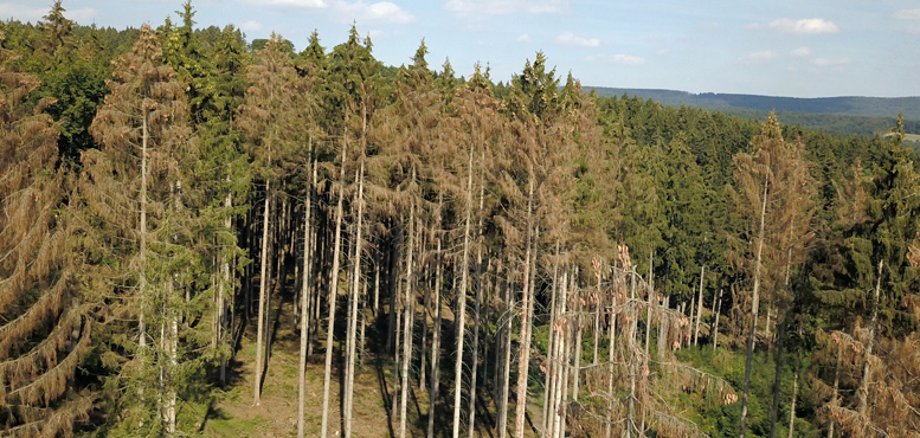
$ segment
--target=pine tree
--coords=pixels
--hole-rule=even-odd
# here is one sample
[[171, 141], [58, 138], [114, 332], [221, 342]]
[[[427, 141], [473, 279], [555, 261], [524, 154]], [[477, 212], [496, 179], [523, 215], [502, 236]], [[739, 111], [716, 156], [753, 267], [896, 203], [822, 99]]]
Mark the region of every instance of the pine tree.
[[89, 348], [91, 323], [77, 293], [79, 266], [68, 256], [71, 233], [66, 207], [63, 203], [65, 171], [56, 169], [58, 132], [56, 124], [42, 111], [50, 102], [41, 100], [36, 106], [27, 103], [40, 84], [35, 77], [21, 73], [10, 65], [15, 55], [5, 49], [0, 49], [0, 94], [3, 104], [0, 108], [0, 252], [0, 290], [0, 359], [0, 430], [13, 436], [72, 436], [76, 424], [85, 420], [95, 398], [89, 393], [78, 394], [74, 387], [74, 375]]
[[84, 278], [92, 301], [103, 307], [105, 327], [101, 337], [102, 345], [109, 346], [102, 356], [102, 364], [113, 372], [105, 381], [109, 395], [116, 403], [112, 408], [122, 419], [112, 433], [171, 433], [175, 431], [175, 401], [191, 383], [183, 378], [198, 368], [197, 358], [184, 358], [184, 351], [197, 349], [197, 344], [179, 345], [180, 331], [195, 330], [189, 325], [203, 308], [188, 304], [201, 260], [193, 249], [195, 216], [182, 207], [182, 188], [197, 151], [188, 123], [185, 96], [170, 67], [162, 63], [160, 47], [152, 30], [144, 25], [132, 51], [117, 59], [113, 79], [108, 83], [111, 90], [90, 129], [102, 149], [84, 152], [78, 199], [81, 205], [82, 249], [86, 263], [92, 267]]

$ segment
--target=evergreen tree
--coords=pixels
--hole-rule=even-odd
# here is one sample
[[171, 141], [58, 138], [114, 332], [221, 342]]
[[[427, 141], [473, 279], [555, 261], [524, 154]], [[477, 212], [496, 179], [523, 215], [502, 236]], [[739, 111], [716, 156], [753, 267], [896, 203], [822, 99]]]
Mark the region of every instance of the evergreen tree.
[[20, 72], [10, 66], [14, 54], [4, 49], [0, 50], [0, 147], [0, 225], [0, 322], [0, 430], [13, 436], [72, 436], [76, 424], [85, 420], [95, 397], [87, 393], [79, 394], [74, 379], [76, 369], [89, 349], [91, 320], [85, 316], [87, 308], [81, 304], [76, 277], [80, 268], [69, 255], [68, 240], [72, 238], [64, 197], [65, 172], [56, 169], [58, 128], [48, 115], [41, 113], [48, 100], [32, 106], [28, 101], [39, 85], [35, 77]]
[[185, 354], [198, 348], [193, 333], [202, 308], [195, 300], [193, 288], [198, 281], [200, 259], [194, 250], [195, 215], [182, 207], [183, 184], [188, 184], [189, 162], [195, 155], [195, 143], [189, 127], [184, 93], [171, 68], [162, 63], [160, 47], [150, 26], [144, 26], [131, 52], [118, 58], [108, 94], [90, 129], [102, 149], [85, 151], [77, 199], [80, 205], [81, 251], [89, 268], [83, 278], [91, 301], [104, 309], [100, 316], [104, 325], [100, 335], [102, 365], [110, 371], [105, 383], [111, 413], [120, 420], [111, 424], [113, 434], [155, 434], [176, 432], [176, 399], [195, 396], [192, 377], [201, 369], [198, 357]]

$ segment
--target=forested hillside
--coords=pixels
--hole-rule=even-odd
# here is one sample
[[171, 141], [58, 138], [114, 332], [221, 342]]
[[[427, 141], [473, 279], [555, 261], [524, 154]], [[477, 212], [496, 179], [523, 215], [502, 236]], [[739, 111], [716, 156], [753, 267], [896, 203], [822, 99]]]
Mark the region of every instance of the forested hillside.
[[920, 97], [883, 98], [851, 96], [816, 98], [800, 98], [720, 93], [692, 93], [670, 90], [613, 88], [605, 87], [586, 87], [586, 90], [594, 92], [603, 97], [630, 96], [653, 100], [669, 106], [686, 106], [723, 112], [749, 119], [763, 119], [772, 111], [776, 112], [780, 120], [787, 124], [839, 134], [849, 134], [872, 135], [887, 132], [899, 115], [903, 115], [906, 132], [920, 133]]
[[759, 121], [636, 98], [593, 96], [538, 52], [509, 82], [498, 82], [479, 64], [464, 78], [446, 61], [436, 67], [423, 41], [402, 67], [385, 66], [374, 57], [372, 40], [353, 27], [331, 48], [314, 32], [301, 52], [280, 36], [248, 45], [238, 28], [196, 28], [191, 2], [164, 24], [120, 31], [75, 25], [58, 0], [39, 24], [1, 23], [0, 32], [0, 436], [489, 436], [493, 437], [916, 436], [920, 426], [920, 175], [900, 117], [889, 128], [890, 136], [843, 136], [782, 126], [774, 113]]

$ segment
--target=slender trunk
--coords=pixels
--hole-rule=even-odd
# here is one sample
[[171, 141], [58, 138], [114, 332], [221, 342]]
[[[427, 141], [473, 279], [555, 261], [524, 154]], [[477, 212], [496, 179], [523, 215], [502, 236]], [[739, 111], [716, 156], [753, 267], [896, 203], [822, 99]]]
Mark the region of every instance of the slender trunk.
[[718, 295], [718, 302], [717, 309], [715, 314], [715, 318], [713, 330], [713, 349], [716, 349], [718, 345], [719, 323], [720, 316], [721, 312], [723, 291], [720, 287]]
[[441, 284], [442, 280], [441, 249], [441, 240], [439, 236], [436, 241], [436, 249], [435, 286], [434, 290], [435, 300], [435, 322], [432, 336], [431, 359], [431, 365], [432, 369], [430, 377], [429, 392], [429, 403], [427, 433], [427, 438], [434, 438], [434, 433], [436, 401], [439, 393], [439, 372], [440, 338], [442, 319]]
[[[469, 429], [468, 427], [469, 438], [474, 438], [475, 430], [477, 391], [477, 375], [479, 352], [479, 339], [480, 317], [483, 283], [482, 277], [483, 273], [483, 243], [482, 238], [483, 228], [484, 192], [485, 194], [484, 181], [484, 166], [480, 166], [480, 190], [479, 209], [477, 215], [477, 248], [476, 271], [476, 292], [474, 306], [474, 327], [472, 353], [471, 375], [470, 380]], [[482, 159], [484, 160], [484, 149], [482, 149]], [[469, 188], [472, 189], [471, 181]], [[469, 166], [472, 168], [472, 161]]]
[[[305, 378], [310, 320], [310, 313], [308, 307], [310, 300], [310, 282], [312, 278], [312, 252], [311, 231], [312, 195], [313, 185], [306, 190], [305, 201], [304, 238], [304, 249], [302, 273], [301, 312], [300, 343], [300, 350], [298, 384], [298, 425], [297, 434], [298, 438], [304, 438], [304, 413], [306, 392], [305, 383]], [[316, 180], [316, 165], [314, 161], [313, 168], [313, 180]]]
[[858, 397], [857, 410], [859, 415], [860, 421], [868, 421], [866, 414], [868, 405], [867, 402], [869, 390], [869, 383], [871, 379], [870, 359], [871, 359], [874, 346], [879, 304], [884, 262], [879, 260], [877, 276], [877, 282], [874, 293], [872, 316], [870, 322], [869, 334], [867, 344], [864, 351], [862, 375], [859, 387], [857, 393]]
[[[830, 404], [835, 407], [839, 406], [839, 393], [840, 371], [842, 365], [843, 353], [842, 345], [838, 344], [837, 358], [834, 372], [833, 395]], [[832, 417], [828, 429], [827, 438], [833, 438], [835, 426], [835, 422]]]
[[746, 436], [746, 424], [748, 409], [748, 400], [750, 389], [750, 380], [752, 368], [752, 360], [757, 319], [759, 307], [759, 293], [762, 255], [765, 237], [764, 234], [767, 200], [769, 183], [766, 178], [764, 183], [762, 204], [758, 237], [758, 244], [755, 262], [751, 322], [750, 329], [748, 335], [745, 359], [745, 374], [742, 399], [740, 423], [740, 436], [743, 438]]
[[796, 404], [798, 392], [798, 385], [799, 373], [797, 369], [794, 375], [792, 397], [790, 407], [788, 427], [788, 432], [787, 437], [792, 438], [794, 434], [794, 424]]
[[569, 350], [568, 333], [569, 328], [567, 310], [568, 296], [568, 274], [567, 269], [563, 269], [561, 282], [560, 309], [557, 318], [561, 319], [558, 325], [559, 329], [558, 342], [554, 363], [556, 367], [553, 392], [552, 423], [552, 437], [564, 436], [563, 413], [565, 400], [564, 399], [564, 392], [567, 387], [566, 380], [566, 375], [567, 363], [566, 358]]
[[583, 313], [583, 300], [580, 289], [577, 283], [578, 274], [576, 269], [573, 280], [575, 284], [573, 290], [574, 297], [575, 327], [575, 353], [572, 359], [572, 369], [574, 374], [572, 382], [572, 397], [574, 402], [578, 402], [579, 398], [580, 382], [580, 366], [582, 357]]
[[[228, 324], [226, 298], [227, 291], [225, 289], [229, 288], [229, 296], [233, 297], [235, 294], [232, 281], [230, 267], [230, 261], [231, 255], [225, 253], [221, 268], [222, 274], [222, 279], [218, 293], [218, 346], [222, 343], [227, 331], [233, 324]], [[229, 213], [233, 206], [232, 193], [227, 193], [224, 204], [224, 206], [228, 213], [224, 223], [227, 232], [232, 232], [232, 218]], [[220, 353], [219, 379], [222, 386], [226, 384], [227, 353]], [[233, 307], [231, 302], [230, 310]]]
[[701, 319], [701, 315], [703, 308], [703, 290], [705, 270], [706, 266], [704, 264], [701, 269], [701, 273], [699, 289], [697, 305], [697, 311], [694, 332], [693, 342], [694, 346], [698, 346], [698, 340], [700, 328]]
[[[142, 116], [141, 179], [141, 184], [139, 198], [140, 209], [139, 230], [139, 268], [138, 291], [140, 304], [138, 314], [138, 354], [141, 363], [139, 367], [142, 371], [145, 367], [147, 348], [147, 340], [145, 319], [147, 296], [146, 260], [147, 228], [147, 153], [149, 137], [147, 115], [146, 110]], [[144, 398], [144, 388], [142, 384], [138, 389], [138, 397], [142, 402]], [[138, 426], [144, 427], [143, 419]]]
[[403, 338], [403, 350], [401, 378], [400, 415], [399, 437], [402, 438], [406, 437], [407, 415], [409, 380], [409, 367], [412, 357], [412, 328], [414, 320], [413, 305], [414, 300], [413, 291], [413, 278], [412, 274], [415, 231], [415, 211], [414, 206], [410, 207], [409, 229], [409, 239], [406, 260], [406, 282], [404, 299]]
[[[614, 378], [615, 342], [616, 318], [617, 298], [619, 279], [619, 274], [615, 264], [613, 272], [613, 278], [614, 288], [611, 294], [611, 300], [609, 313], [608, 334], [607, 381], [607, 402], [605, 428], [605, 438], [612, 438], [612, 432], [613, 420], [612, 416], [614, 407]], [[598, 277], [598, 288], [600, 288], [600, 282], [601, 276], [599, 272]], [[666, 319], [662, 317], [663, 322]]]
[[532, 320], [530, 318], [533, 306], [530, 287], [531, 255], [533, 249], [532, 218], [534, 183], [533, 169], [530, 170], [527, 215], [527, 237], [524, 268], [522, 280], [523, 284], [523, 292], [520, 337], [520, 352], [518, 362], [518, 372], [516, 393], [515, 438], [523, 438], [525, 423], [527, 391]]
[[263, 352], [264, 348], [263, 343], [265, 328], [265, 324], [266, 290], [268, 286], [268, 247], [270, 243], [269, 237], [270, 223], [270, 180], [266, 179], [265, 186], [265, 197], [263, 211], [263, 229], [261, 245], [261, 260], [259, 300], [257, 318], [256, 358], [253, 377], [254, 385], [254, 406], [260, 406], [261, 384], [261, 378], [263, 371]]
[[461, 403], [463, 348], [464, 344], [465, 330], [466, 297], [468, 285], [469, 257], [472, 199], [473, 157], [473, 148], [471, 147], [469, 152], [465, 215], [463, 250], [461, 265], [461, 284], [457, 301], [458, 314], [457, 327], [456, 357], [454, 375], [454, 404], [452, 438], [459, 438]]
[[348, 320], [347, 347], [345, 402], [345, 425], [344, 436], [347, 438], [351, 436], [352, 410], [353, 406], [355, 362], [358, 313], [358, 304], [360, 297], [361, 260], [363, 209], [364, 177], [364, 166], [362, 162], [358, 177], [359, 187], [357, 197], [357, 219], [355, 237], [354, 268], [352, 276], [352, 291], [349, 302], [350, 307]]
[[510, 267], [506, 271], [505, 294], [505, 316], [506, 320], [504, 330], [503, 361], [502, 373], [500, 406], [499, 411], [499, 437], [503, 438], [507, 437], [508, 427], [507, 427], [510, 386], [511, 350], [511, 333], [513, 326], [513, 313], [515, 306], [514, 295], [508, 278]]
[[636, 423], [636, 406], [637, 374], [636, 365], [638, 353], [636, 345], [636, 333], [638, 312], [636, 306], [636, 277], [635, 266], [630, 273], [631, 278], [630, 283], [630, 299], [628, 309], [631, 319], [627, 339], [627, 345], [630, 355], [629, 375], [630, 385], [630, 392], [627, 410], [627, 436], [632, 437], [638, 430]]
[[548, 340], [548, 350], [545, 375], [542, 420], [542, 430], [545, 437], [551, 436], [551, 423], [550, 419], [553, 415], [551, 408], [555, 394], [551, 389], [554, 383], [554, 374], [557, 367], [555, 361], [556, 357], [557, 339], [558, 336], [556, 327], [557, 315], [556, 307], [558, 302], [557, 297], [558, 289], [558, 270], [559, 242], [556, 243], [555, 257], [553, 268], [552, 286], [550, 300], [550, 312]]
[[330, 284], [327, 301], [328, 311], [324, 376], [323, 401], [321, 431], [321, 437], [326, 438], [328, 434], [328, 425], [331, 379], [336, 305], [338, 288], [341, 246], [341, 236], [343, 217], [343, 208], [347, 143], [347, 137], [344, 137], [340, 175], [340, 182], [338, 198], [336, 209], [336, 221], [333, 248], [333, 260], [330, 275]]

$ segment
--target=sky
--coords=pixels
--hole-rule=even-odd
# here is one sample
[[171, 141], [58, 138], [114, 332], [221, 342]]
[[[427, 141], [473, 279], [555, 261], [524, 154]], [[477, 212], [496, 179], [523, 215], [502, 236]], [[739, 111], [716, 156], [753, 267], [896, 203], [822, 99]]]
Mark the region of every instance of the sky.
[[[538, 51], [544, 52], [561, 77], [571, 71], [584, 85], [632, 88], [648, 88], [803, 97], [842, 96], [920, 96], [920, 0], [642, 0], [529, 0], [193, 0], [198, 27], [236, 25], [251, 39], [265, 38], [275, 31], [302, 49], [315, 28], [327, 50], [344, 40], [352, 23], [373, 40], [375, 56], [389, 66], [407, 64], [423, 38], [430, 50], [429, 63], [439, 67], [447, 57], [457, 73], [469, 75], [476, 61], [489, 66], [494, 80], [508, 81]], [[63, 0], [68, 16], [79, 23], [120, 28], [158, 25], [180, 8], [184, 0]], [[0, 18], [34, 22], [47, 12], [52, 0], [0, 0]]]

